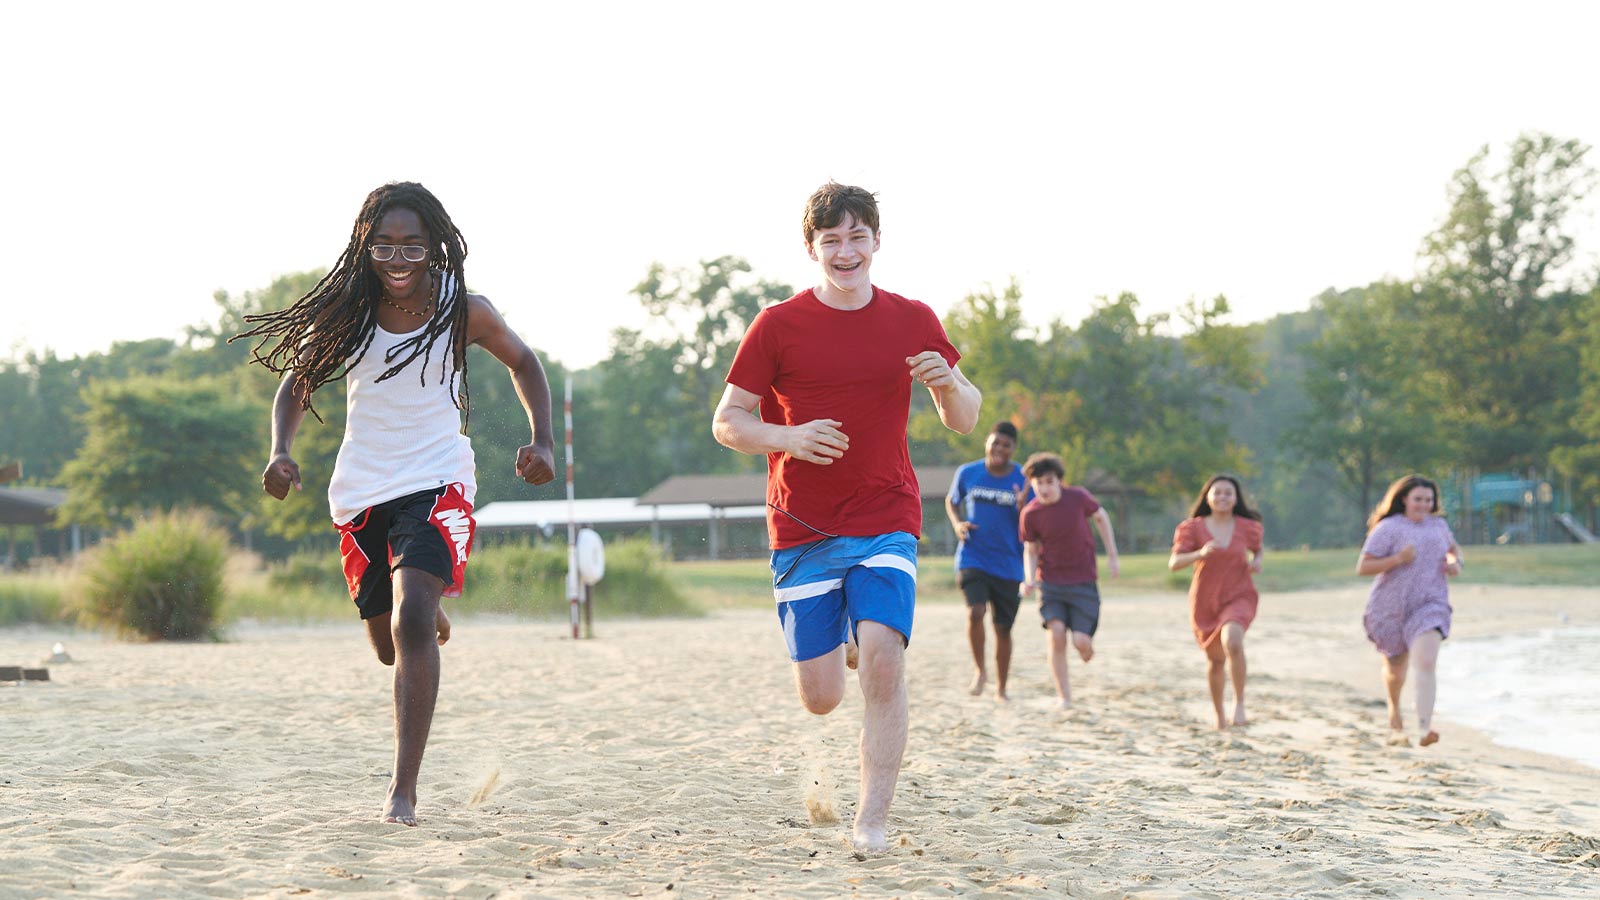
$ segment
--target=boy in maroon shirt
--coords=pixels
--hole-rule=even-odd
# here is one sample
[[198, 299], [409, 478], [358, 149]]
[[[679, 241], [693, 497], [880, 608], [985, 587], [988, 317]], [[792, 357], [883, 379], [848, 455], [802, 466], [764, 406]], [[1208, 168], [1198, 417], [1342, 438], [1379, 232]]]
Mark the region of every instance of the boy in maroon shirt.
[[1094, 544], [1088, 522], [1093, 520], [1105, 549], [1110, 578], [1119, 574], [1118, 556], [1109, 516], [1086, 488], [1062, 485], [1065, 471], [1061, 457], [1050, 453], [1033, 453], [1023, 468], [1035, 497], [1020, 514], [1019, 535], [1024, 544], [1024, 581], [1021, 590], [1025, 596], [1038, 587], [1043, 627], [1050, 630], [1049, 658], [1062, 709], [1071, 707], [1066, 654], [1067, 635], [1085, 663], [1093, 657], [1092, 638], [1097, 629], [1100, 606]]

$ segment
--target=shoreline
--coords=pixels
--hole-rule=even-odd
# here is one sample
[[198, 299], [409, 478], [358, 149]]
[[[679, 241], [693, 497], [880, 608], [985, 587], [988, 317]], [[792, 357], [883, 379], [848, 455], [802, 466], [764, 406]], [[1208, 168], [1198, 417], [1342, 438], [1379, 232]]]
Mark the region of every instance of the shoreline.
[[[722, 610], [701, 619], [603, 621], [595, 641], [566, 640], [564, 624], [462, 616], [444, 653], [440, 703], [420, 782], [421, 829], [377, 823], [391, 753], [389, 671], [375, 663], [359, 625], [246, 625], [221, 644], [122, 644], [79, 633], [66, 642], [77, 662], [52, 668], [53, 683], [0, 691], [13, 765], [0, 782], [0, 836], [13, 863], [0, 873], [0, 897], [326, 896], [356, 890], [408, 896], [937, 897], [964, 895], [1083, 897], [1592, 896], [1600, 882], [1600, 774], [1578, 763], [1504, 747], [1449, 721], [1437, 747], [1388, 748], [1376, 656], [1359, 630], [1362, 589], [1267, 595], [1249, 637], [1251, 726], [1212, 731], [1202, 655], [1191, 639], [1183, 595], [1108, 595], [1094, 663], [1071, 665], [1076, 710], [1055, 711], [1037, 612], [1025, 606], [1017, 622], [1010, 704], [965, 694], [971, 664], [960, 603], [922, 604], [908, 657], [912, 733], [891, 819], [891, 851], [861, 858], [848, 847], [861, 702], [853, 686], [834, 715], [816, 718], [800, 709], [771, 610]], [[1540, 619], [1577, 596], [1575, 589], [1469, 589], [1456, 602], [1460, 637]], [[0, 661], [35, 662], [60, 630], [0, 629]], [[806, 807], [833, 809], [841, 824], [813, 824]], [[1575, 624], [1600, 619], [1600, 610], [1572, 611]]]

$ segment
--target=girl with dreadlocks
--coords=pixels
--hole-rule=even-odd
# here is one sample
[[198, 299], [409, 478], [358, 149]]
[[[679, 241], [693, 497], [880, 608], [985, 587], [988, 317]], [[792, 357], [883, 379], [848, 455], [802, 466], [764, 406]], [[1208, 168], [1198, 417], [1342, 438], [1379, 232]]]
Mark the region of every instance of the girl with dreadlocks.
[[290, 449], [316, 389], [342, 376], [347, 386], [347, 425], [329, 486], [329, 506], [338, 532], [347, 583], [380, 661], [395, 666], [395, 761], [382, 821], [416, 826], [416, 783], [437, 697], [441, 646], [451, 631], [439, 597], [458, 596], [475, 528], [471, 513], [475, 492], [474, 456], [463, 425], [468, 411], [467, 346], [477, 344], [507, 366], [530, 423], [532, 441], [518, 450], [515, 471], [532, 485], [554, 479], [550, 392], [542, 365], [486, 298], [464, 290], [465, 240], [437, 199], [418, 183], [392, 183], [369, 193], [356, 221], [348, 244], [332, 271], [310, 292], [285, 310], [247, 318], [256, 327], [236, 337], [258, 337], [253, 359], [282, 377], [272, 412], [272, 454], [261, 479], [265, 492], [281, 500], [302, 483]]

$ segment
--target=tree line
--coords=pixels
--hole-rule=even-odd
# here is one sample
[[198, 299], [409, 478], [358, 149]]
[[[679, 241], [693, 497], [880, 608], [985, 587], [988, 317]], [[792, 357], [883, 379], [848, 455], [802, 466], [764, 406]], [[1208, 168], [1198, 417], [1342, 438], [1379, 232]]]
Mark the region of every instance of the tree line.
[[[1583, 143], [1527, 133], [1496, 155], [1485, 147], [1452, 176], [1441, 225], [1422, 238], [1416, 275], [1321, 293], [1308, 308], [1249, 325], [1231, 323], [1227, 298], [1188, 302], [1174, 314], [1146, 313], [1133, 293], [1098, 299], [1082, 322], [1031, 324], [1023, 318], [1023, 287], [1015, 282], [967, 294], [944, 318], [964, 370], [985, 393], [984, 419], [1017, 421], [1025, 448], [1060, 451], [1075, 478], [1122, 485], [1125, 501], [1175, 514], [1208, 474], [1239, 472], [1269, 519], [1269, 538], [1278, 545], [1347, 545], [1386, 482], [1405, 471], [1520, 471], [1534, 465], [1561, 474], [1592, 524], [1600, 493], [1600, 275], [1578, 258], [1573, 232], [1596, 179]], [[215, 294], [215, 319], [177, 340], [143, 339], [71, 359], [34, 351], [0, 364], [0, 460], [22, 459], [30, 482], [69, 488], [63, 520], [110, 529], [153, 509], [202, 506], [273, 554], [326, 536], [325, 488], [343, 430], [343, 397], [337, 384], [325, 387], [317, 405], [326, 423], [307, 418], [295, 445], [306, 489], [288, 503], [271, 502], [258, 490], [275, 379], [249, 362], [249, 346], [226, 339], [244, 329], [243, 316], [288, 305], [312, 287], [322, 272], [283, 276], [259, 291]], [[683, 270], [653, 264], [633, 290], [648, 327], [617, 327], [604, 361], [570, 373], [547, 348], [538, 348], [556, 393], [573, 379], [579, 496], [634, 496], [674, 474], [761, 472], [762, 460], [729, 453], [711, 439], [709, 421], [739, 339], [758, 310], [793, 294], [792, 286], [757, 277], [744, 260], [726, 255]], [[561, 483], [532, 490], [515, 477], [510, 461], [528, 430], [506, 371], [474, 349], [471, 431], [479, 462], [479, 502], [561, 497]], [[958, 463], [978, 457], [982, 442], [943, 430], [926, 396], [916, 397], [908, 427], [915, 463]]]

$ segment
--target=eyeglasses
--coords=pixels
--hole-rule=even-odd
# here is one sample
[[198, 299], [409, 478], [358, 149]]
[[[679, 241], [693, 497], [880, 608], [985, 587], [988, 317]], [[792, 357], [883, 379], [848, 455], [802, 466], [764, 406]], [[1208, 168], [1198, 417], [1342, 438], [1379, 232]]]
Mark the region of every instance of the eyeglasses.
[[415, 245], [400, 245], [376, 244], [369, 247], [369, 251], [372, 258], [377, 261], [388, 261], [393, 260], [397, 250], [404, 260], [410, 262], [420, 262], [427, 258], [428, 248], [423, 246]]

